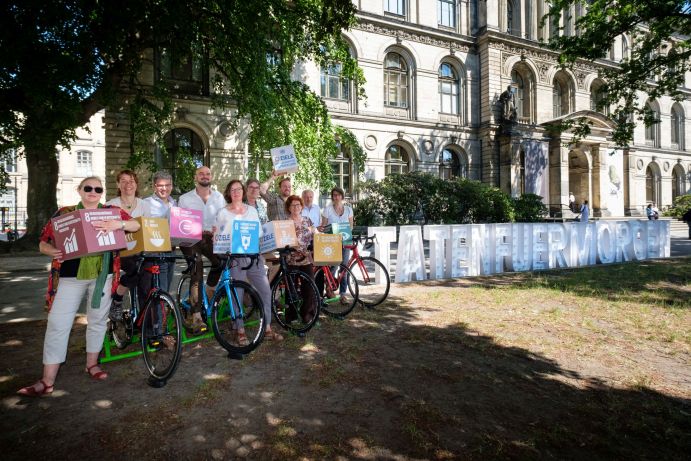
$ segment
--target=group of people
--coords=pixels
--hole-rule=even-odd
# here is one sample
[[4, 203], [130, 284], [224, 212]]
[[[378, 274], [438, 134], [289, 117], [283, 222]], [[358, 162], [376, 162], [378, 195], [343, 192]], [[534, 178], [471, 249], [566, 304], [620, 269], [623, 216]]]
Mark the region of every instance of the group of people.
[[[123, 170], [116, 176], [118, 196], [102, 205], [104, 187], [99, 177], [90, 177], [81, 181], [77, 189], [81, 201], [76, 205], [59, 208], [53, 218], [79, 209], [118, 208], [120, 219], [90, 222], [96, 230], [106, 232], [118, 230], [137, 232], [141, 224], [133, 218], [141, 216], [167, 218], [173, 206], [201, 211], [203, 215], [202, 239], [193, 245], [179, 247], [185, 256], [196, 260], [196, 269], [191, 278], [192, 308], [191, 334], [203, 334], [207, 327], [201, 316], [201, 300], [196, 294], [202, 284], [210, 298], [222, 272], [221, 256], [213, 253], [213, 233], [229, 233], [234, 220], [257, 221], [261, 225], [272, 220], [293, 220], [299, 245], [289, 257], [288, 265], [297, 266], [310, 275], [313, 271], [313, 260], [309, 249], [314, 234], [329, 224], [340, 223], [354, 224], [353, 209], [344, 202], [345, 192], [336, 186], [331, 192], [331, 204], [322, 210], [315, 204], [313, 191], [305, 190], [301, 196], [293, 195], [290, 177], [281, 177], [277, 193], [270, 190], [273, 182], [282, 175], [275, 172], [262, 184], [256, 179], [229, 181], [222, 194], [211, 187], [213, 177], [210, 169], [204, 166], [197, 169], [194, 176], [195, 188], [181, 196], [177, 202], [171, 195], [174, 181], [169, 173], [159, 171], [153, 175], [154, 194], [142, 199], [138, 193], [139, 183], [135, 171]], [[52, 258], [46, 302], [48, 317], [43, 350], [43, 374], [37, 382], [18, 391], [20, 395], [35, 397], [51, 394], [61, 364], [65, 362], [70, 331], [83, 297], [87, 295], [86, 361], [85, 371], [92, 379], [102, 381], [109, 377], [97, 361], [106, 335], [108, 318], [116, 322], [122, 314], [122, 302], [126, 292], [151, 282], [141, 279], [148, 273], [137, 274], [135, 257], [120, 257], [117, 251], [67, 260], [56, 246], [53, 228], [48, 221], [40, 238], [39, 250]], [[243, 270], [248, 264], [238, 264], [231, 269], [233, 278], [248, 281], [258, 291], [264, 306], [267, 325], [265, 339], [279, 341], [284, 338], [271, 327], [271, 296], [265, 258], [260, 255], [259, 262]], [[160, 265], [160, 285], [167, 292], [172, 284], [175, 265], [173, 261]], [[311, 301], [304, 304], [301, 314], [304, 321], [310, 321], [317, 311]], [[238, 345], [249, 344], [241, 323], [235, 329], [235, 340]], [[202, 257], [206, 257], [212, 264], [204, 285]], [[347, 302], [346, 287], [343, 283], [339, 288], [340, 302]], [[351, 256], [344, 250], [343, 263]], [[306, 300], [313, 300], [313, 296], [305, 296]]]
[[649, 203], [646, 208], [646, 215], [649, 221], [650, 220], [655, 220], [659, 219], [659, 211], [655, 204]]

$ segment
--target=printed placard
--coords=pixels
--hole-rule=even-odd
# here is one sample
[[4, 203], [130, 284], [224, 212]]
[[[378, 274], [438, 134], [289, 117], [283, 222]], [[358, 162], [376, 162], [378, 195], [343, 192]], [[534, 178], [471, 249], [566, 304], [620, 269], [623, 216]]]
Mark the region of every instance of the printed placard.
[[213, 244], [213, 252], [216, 254], [225, 254], [229, 252], [233, 254], [255, 254], [259, 253], [259, 227], [260, 223], [257, 221], [252, 221], [234, 220], [232, 226], [231, 234], [218, 233], [214, 235]]
[[339, 232], [338, 234], [315, 234], [313, 242], [314, 250], [314, 265], [337, 265], [341, 263], [342, 259], [342, 236]]
[[172, 207], [170, 210], [170, 237], [172, 245], [181, 246], [190, 246], [201, 240], [203, 227], [203, 211], [189, 209], [178, 207]]
[[298, 245], [295, 229], [295, 223], [291, 220], [278, 220], [276, 221], [270, 221], [263, 225], [263, 235], [260, 241], [260, 252], [264, 253], [272, 251], [278, 248], [283, 248], [287, 246], [293, 247]]
[[62, 251], [64, 260], [75, 259], [87, 255], [91, 255], [126, 248], [125, 234], [122, 230], [110, 231], [97, 231], [91, 223], [95, 221], [121, 220], [119, 209], [100, 208], [92, 210], [81, 209], [51, 219], [55, 238], [55, 246]]
[[342, 243], [345, 245], [352, 245], [352, 231], [351, 227], [349, 223], [331, 223], [331, 232], [329, 233], [336, 234], [342, 234]]
[[127, 256], [144, 252], [168, 252], [172, 250], [170, 238], [169, 223], [167, 219], [161, 218], [138, 217], [134, 219], [140, 223], [140, 228], [137, 232], [125, 234], [127, 247], [119, 253], [122, 256]]
[[293, 145], [284, 146], [273, 148], [270, 151], [275, 172], [278, 174], [283, 173], [290, 173], [298, 171], [298, 164]]

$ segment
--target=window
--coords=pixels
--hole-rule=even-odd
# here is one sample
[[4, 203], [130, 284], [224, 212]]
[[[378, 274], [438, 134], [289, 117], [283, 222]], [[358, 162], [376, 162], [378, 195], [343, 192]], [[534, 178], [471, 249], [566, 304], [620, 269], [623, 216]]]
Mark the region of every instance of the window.
[[671, 141], [674, 147], [676, 147], [681, 150], [683, 149], [684, 117], [681, 108], [676, 104], [672, 107], [671, 118]]
[[676, 165], [672, 171], [672, 200], [674, 201], [679, 195], [684, 195], [685, 191], [684, 177], [684, 171], [682, 165]]
[[553, 117], [557, 118], [563, 115], [562, 110], [562, 101], [564, 97], [564, 91], [562, 86], [559, 81], [555, 81], [553, 87]]
[[506, 16], [507, 26], [507, 33], [512, 34], [514, 34], [514, 29], [515, 31], [514, 24], [514, 5], [513, 1], [509, 0], [507, 2], [507, 12]]
[[598, 108], [606, 98], [606, 93], [604, 89], [602, 81], [596, 81], [591, 85], [590, 96], [590, 109], [593, 111], [597, 111], [605, 115], [609, 115], [609, 107], [606, 106]]
[[344, 190], [347, 197], [352, 197], [353, 188], [352, 179], [352, 162], [349, 153], [341, 145], [338, 157], [330, 161], [333, 171], [335, 184]]
[[439, 69], [439, 90], [441, 101], [441, 112], [444, 113], [457, 115], [459, 111], [458, 103], [459, 99], [459, 80], [453, 67], [447, 63], [443, 63]]
[[87, 177], [93, 175], [92, 160], [92, 152], [83, 150], [77, 152], [77, 165], [76, 172], [77, 176]]
[[651, 113], [654, 122], [649, 125], [645, 127], [645, 140], [647, 144], [657, 147], [658, 145], [657, 140], [658, 142], [657, 129], [658, 129], [659, 113], [651, 104], [647, 104], [647, 108]]
[[568, 8], [564, 8], [562, 12], [563, 22], [564, 26], [563, 27], [563, 33], [565, 36], [569, 36], [573, 35], [572, 26], [572, 18], [570, 12]]
[[440, 178], [447, 180], [458, 178], [468, 178], [468, 167], [465, 153], [458, 152], [454, 149], [447, 148], [442, 151], [440, 166]]
[[621, 36], [621, 59], [623, 60], [627, 59], [629, 54], [629, 50], [628, 41], [625, 36]]
[[408, 173], [409, 169], [409, 155], [403, 147], [396, 145], [391, 145], [387, 150], [385, 156], [385, 175]]
[[650, 163], [646, 169], [646, 202], [656, 204], [660, 204], [661, 179], [660, 176], [659, 167], [654, 163]]
[[405, 7], [406, 0], [384, 0], [384, 9], [386, 13], [397, 14], [395, 15], [405, 16], [406, 12]]
[[385, 57], [384, 84], [384, 104], [388, 106], [406, 108], [408, 107], [408, 68], [406, 63], [402, 56], [396, 53], [390, 53]]
[[204, 145], [200, 137], [193, 130], [186, 128], [177, 128], [168, 132], [164, 137], [164, 149], [158, 148], [155, 153], [155, 159], [160, 169], [167, 171], [173, 176], [174, 193], [177, 194], [188, 191], [194, 187], [194, 183], [193, 179], [195, 171], [198, 167], [205, 165], [205, 150]]
[[17, 173], [17, 154], [15, 149], [8, 149], [5, 153], [0, 164], [3, 168], [6, 173]]
[[321, 68], [321, 96], [325, 98], [344, 100], [348, 100], [350, 93], [350, 80], [342, 77], [342, 65], [340, 63]]
[[209, 91], [208, 84], [208, 67], [204, 58], [200, 57], [200, 53], [191, 51], [181, 55], [165, 48], [159, 48], [157, 54], [157, 60], [158, 78], [170, 81], [172, 87], [177, 90], [181, 90], [185, 92], [208, 95]]
[[455, 0], [438, 0], [437, 4], [438, 6], [438, 24], [442, 26], [451, 28], [455, 28], [456, 24], [455, 17], [455, 4]]
[[516, 107], [516, 111], [519, 117], [525, 117], [527, 106], [525, 99], [525, 86], [523, 77], [515, 70], [511, 72], [512, 82], [516, 90], [515, 97]]

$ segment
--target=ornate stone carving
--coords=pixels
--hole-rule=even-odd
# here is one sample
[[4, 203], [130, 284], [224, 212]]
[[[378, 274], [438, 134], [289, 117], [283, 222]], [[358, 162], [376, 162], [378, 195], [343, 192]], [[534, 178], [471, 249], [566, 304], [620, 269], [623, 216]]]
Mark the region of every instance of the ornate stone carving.
[[368, 150], [372, 150], [376, 148], [378, 143], [378, 142], [377, 138], [373, 135], [369, 135], [365, 137], [364, 145]]
[[399, 44], [404, 40], [421, 43], [462, 52], [470, 52], [470, 46], [462, 41], [447, 39], [446, 40], [426, 35], [413, 33], [384, 26], [361, 20], [352, 27], [356, 29], [378, 34], [395, 37]]

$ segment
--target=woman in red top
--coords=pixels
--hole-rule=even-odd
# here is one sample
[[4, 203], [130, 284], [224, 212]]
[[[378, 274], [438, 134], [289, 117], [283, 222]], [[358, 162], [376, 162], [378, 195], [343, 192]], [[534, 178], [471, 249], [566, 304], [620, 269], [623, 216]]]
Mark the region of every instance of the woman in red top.
[[[93, 380], [104, 380], [109, 375], [98, 365], [98, 359], [104, 340], [112, 291], [116, 285], [119, 272], [119, 258], [109, 252], [98, 255], [90, 255], [62, 262], [63, 255], [60, 249], [54, 246], [53, 226], [48, 222], [44, 228], [40, 240], [39, 251], [53, 258], [47, 301], [49, 311], [43, 351], [43, 374], [41, 379], [34, 384], [18, 390], [19, 395], [35, 397], [52, 393], [60, 365], [65, 361], [69, 336], [75, 317], [84, 294], [87, 294], [86, 371]], [[94, 209], [102, 207], [100, 200], [104, 191], [101, 181], [98, 177], [88, 177], [81, 182], [77, 190], [82, 200], [76, 206], [60, 208], [53, 217], [80, 209]], [[120, 220], [94, 221], [90, 223], [98, 231], [109, 232], [120, 229], [133, 233], [139, 229], [139, 223], [132, 220], [124, 210], [120, 210]]]

